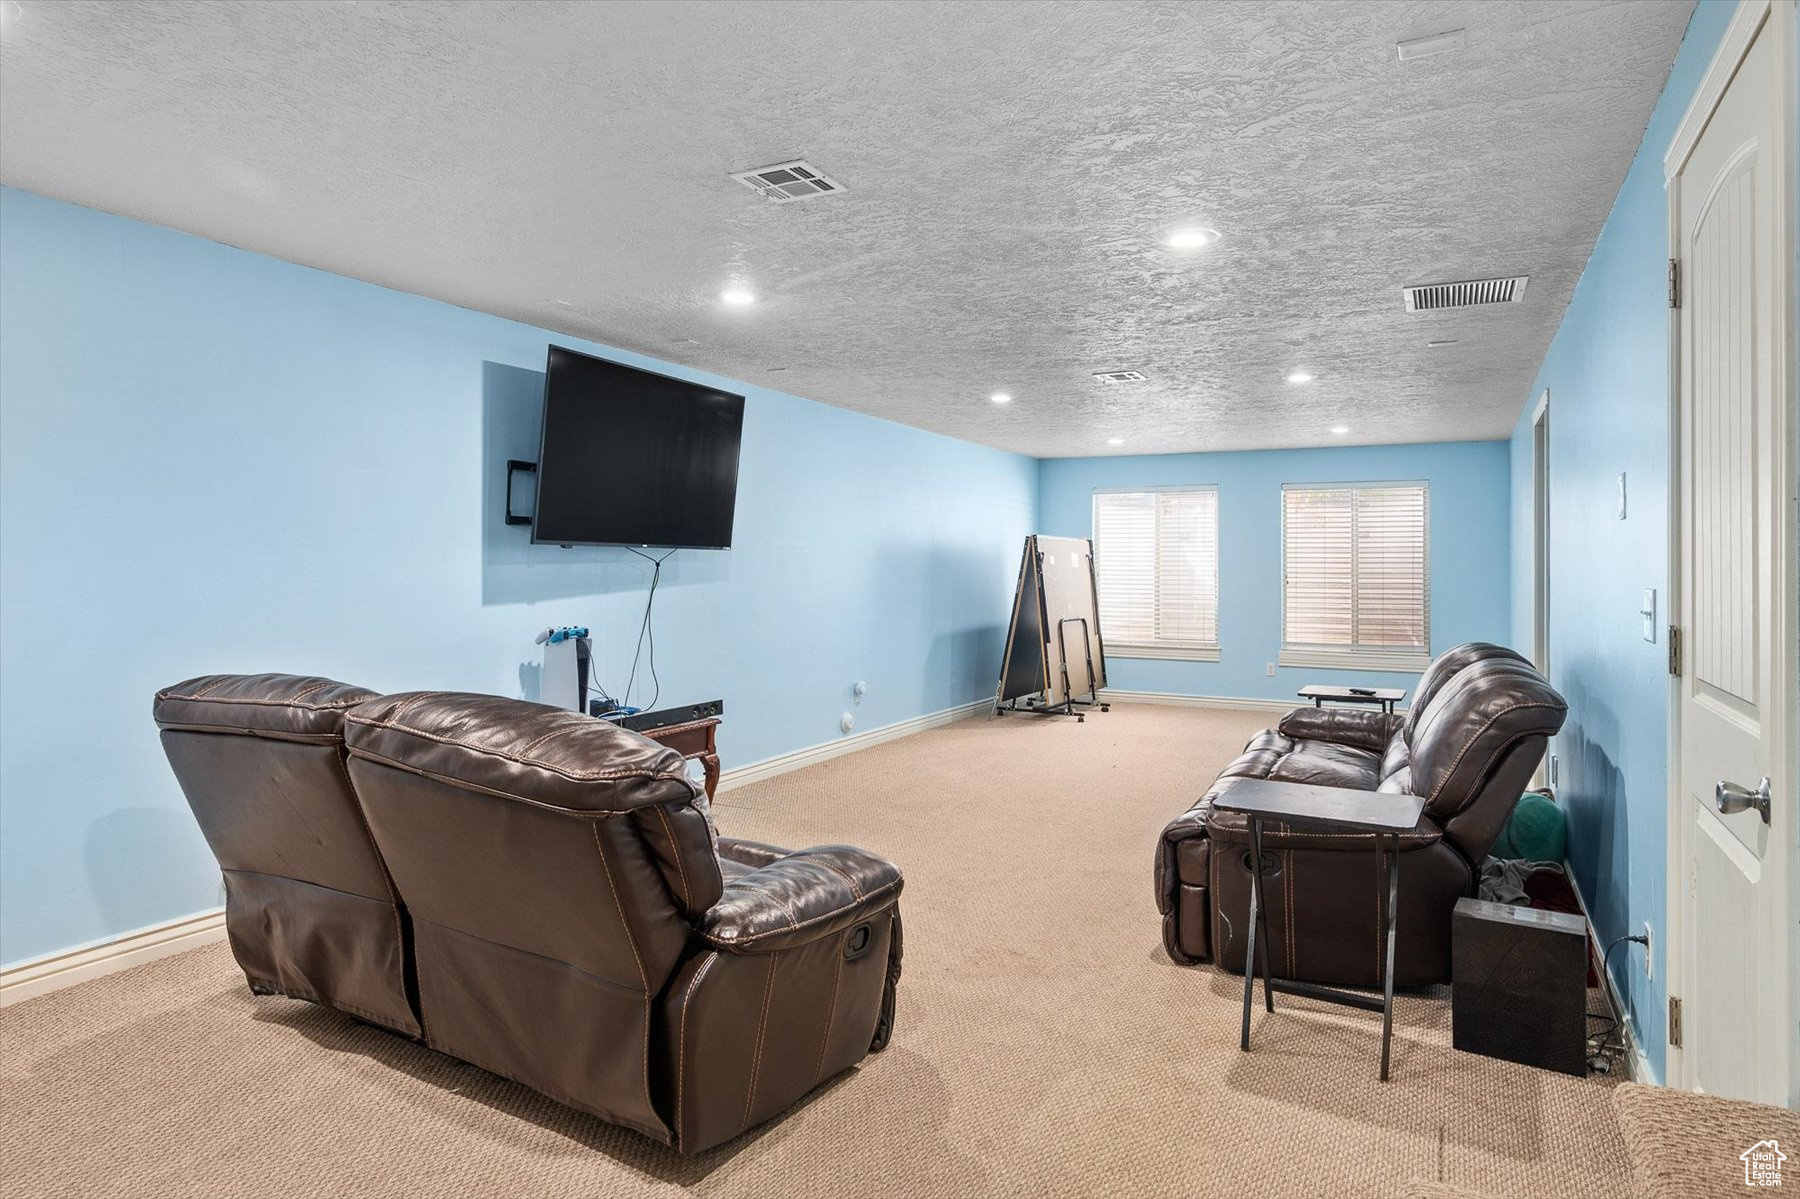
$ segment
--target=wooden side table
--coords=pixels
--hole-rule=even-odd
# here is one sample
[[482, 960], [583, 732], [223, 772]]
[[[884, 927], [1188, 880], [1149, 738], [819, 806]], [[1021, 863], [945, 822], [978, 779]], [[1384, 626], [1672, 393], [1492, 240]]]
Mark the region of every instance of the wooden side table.
[[704, 784], [709, 801], [715, 797], [720, 774], [720, 762], [716, 747], [716, 731], [720, 723], [718, 716], [705, 718], [646, 731], [643, 735], [680, 752], [687, 758], [700, 760], [704, 774]]
[[[1260, 933], [1266, 1010], [1274, 1012], [1272, 995], [1276, 991], [1383, 1013], [1380, 1079], [1388, 1082], [1393, 1008], [1396, 913], [1400, 857], [1399, 836], [1415, 828], [1425, 805], [1421, 796], [1262, 780], [1242, 780], [1224, 791], [1214, 802], [1214, 808], [1242, 813], [1249, 818], [1252, 869], [1242, 1009], [1241, 1050], [1250, 1050], [1250, 1022]], [[1383, 997], [1378, 1001], [1371, 996], [1297, 980], [1271, 978], [1266, 915], [1262, 901], [1262, 824], [1270, 819], [1290, 824], [1374, 834], [1377, 852], [1388, 889], [1383, 938]]]

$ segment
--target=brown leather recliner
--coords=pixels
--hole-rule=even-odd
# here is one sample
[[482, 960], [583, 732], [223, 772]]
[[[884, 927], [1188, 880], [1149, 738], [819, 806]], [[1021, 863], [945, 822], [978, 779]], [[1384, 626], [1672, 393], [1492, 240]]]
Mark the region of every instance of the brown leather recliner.
[[884, 1046], [891, 1030], [901, 948], [897, 904], [903, 877], [890, 862], [841, 844], [796, 851], [714, 837], [701, 789], [688, 780], [681, 755], [633, 732], [569, 711], [490, 696], [417, 692], [360, 704], [346, 719], [351, 776], [382, 853], [411, 912], [424, 1039], [434, 1047], [688, 1152], [709, 1148], [780, 1113], [813, 1088]]
[[432, 693], [384, 697], [330, 680], [265, 675], [203, 677], [157, 693], [155, 712], [168, 756], [227, 878], [229, 939], [253, 989], [333, 1005], [689, 1153], [706, 1149], [778, 1114], [819, 1084], [887, 1045], [901, 960], [900, 871], [881, 858], [845, 845], [791, 851], [714, 835], [703, 792], [688, 780], [681, 755], [635, 733], [572, 712], [488, 696]]
[[252, 676], [213, 675], [192, 679], [158, 692], [153, 710], [167, 757], [225, 877], [228, 939], [253, 991], [316, 1001], [414, 1037], [421, 1031], [409, 994], [406, 917], [349, 785], [342, 734], [344, 713], [376, 693], [323, 678], [268, 674]]
[[[1424, 813], [1414, 831], [1402, 835], [1395, 968], [1397, 985], [1422, 985], [1450, 979], [1450, 922], [1456, 899], [1474, 894], [1480, 865], [1567, 713], [1563, 698], [1520, 655], [1501, 646], [1471, 642], [1441, 654], [1422, 674], [1410, 709], [1403, 716], [1340, 708], [1299, 708], [1253, 738], [1197, 803], [1163, 830], [1155, 859], [1155, 885], [1167, 952], [1181, 964], [1209, 961], [1241, 974], [1251, 866], [1246, 817], [1214, 808], [1214, 801], [1243, 778], [1269, 779], [1425, 796]], [[1386, 897], [1372, 836], [1266, 823], [1263, 838], [1263, 893], [1268, 912], [1271, 969], [1276, 976], [1339, 985], [1379, 986]]]

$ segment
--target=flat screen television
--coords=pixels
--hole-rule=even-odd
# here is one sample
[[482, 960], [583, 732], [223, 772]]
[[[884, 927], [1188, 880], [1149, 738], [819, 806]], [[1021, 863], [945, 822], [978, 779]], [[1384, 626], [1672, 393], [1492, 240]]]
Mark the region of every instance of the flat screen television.
[[549, 348], [532, 541], [538, 544], [729, 548], [732, 540], [744, 403], [744, 397], [553, 346]]

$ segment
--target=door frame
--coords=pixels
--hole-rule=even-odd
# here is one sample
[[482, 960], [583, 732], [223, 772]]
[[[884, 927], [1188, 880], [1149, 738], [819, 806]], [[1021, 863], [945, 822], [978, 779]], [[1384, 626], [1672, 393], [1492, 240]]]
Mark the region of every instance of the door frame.
[[[1532, 663], [1545, 678], [1551, 678], [1549, 655], [1549, 625], [1551, 616], [1550, 583], [1550, 406], [1551, 392], [1547, 387], [1541, 394], [1532, 412], [1529, 424], [1532, 439], [1531, 480], [1532, 645], [1531, 650]], [[1553, 744], [1533, 774], [1533, 787], [1556, 795], [1549, 768], [1555, 751]]]
[[1533, 664], [1546, 678], [1550, 677], [1549, 657], [1550, 584], [1549, 569], [1550, 539], [1550, 478], [1549, 474], [1550, 390], [1546, 387], [1537, 402], [1530, 423], [1532, 434], [1532, 524]]
[[[1777, 196], [1775, 326], [1781, 333], [1772, 380], [1774, 409], [1786, 426], [1772, 450], [1775, 473], [1785, 493], [1777, 520], [1773, 574], [1777, 632], [1768, 657], [1777, 677], [1770, 723], [1777, 741], [1770, 777], [1776, 804], [1783, 814], [1785, 843], [1775, 865], [1787, 875], [1773, 887], [1786, 936], [1777, 975], [1788, 983], [1768, 1016], [1771, 1050], [1783, 1055], [1790, 1105], [1800, 1093], [1800, 1035], [1788, 1015], [1800, 1008], [1800, 981], [1792, 972], [1800, 962], [1800, 940], [1791, 917], [1800, 910], [1800, 871], [1795, 870], [1799, 810], [1795, 783], [1800, 780], [1794, 704], [1800, 681], [1800, 587], [1795, 586], [1796, 550], [1800, 421], [1794, 415], [1800, 347], [1796, 347], [1795, 246], [1795, 0], [1741, 0], [1663, 159], [1668, 215], [1668, 257], [1680, 258], [1681, 215], [1676, 180], [1756, 37], [1766, 26], [1776, 54], [1775, 141], [1770, 154]], [[1679, 997], [1691, 982], [1693, 937], [1686, 875], [1689, 851], [1681, 781], [1679, 680], [1671, 674], [1667, 691], [1667, 845], [1664, 955], [1666, 986], [1671, 998]], [[1680, 629], [1688, 618], [1681, 588], [1683, 536], [1681, 524], [1681, 310], [1671, 307], [1668, 317], [1669, 349], [1668, 625]], [[1673, 1044], [1666, 1046], [1665, 1084], [1692, 1090], [1696, 1064]]]

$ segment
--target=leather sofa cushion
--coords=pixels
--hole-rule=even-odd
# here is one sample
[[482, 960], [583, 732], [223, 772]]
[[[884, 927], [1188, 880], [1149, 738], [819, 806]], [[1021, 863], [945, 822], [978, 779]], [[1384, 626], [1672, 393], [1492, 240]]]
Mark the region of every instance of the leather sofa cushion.
[[741, 838], [721, 836], [718, 842], [718, 851], [722, 860], [751, 869], [772, 863], [793, 853], [790, 849]]
[[1367, 709], [1308, 707], [1293, 710], [1284, 715], [1277, 727], [1277, 732], [1297, 740], [1320, 740], [1354, 747], [1379, 755], [1387, 749], [1401, 725], [1403, 717]]
[[377, 696], [374, 691], [321, 677], [278, 674], [210, 675], [193, 678], [158, 691], [152, 709], [157, 725], [166, 730], [247, 735], [302, 742], [331, 743], [341, 738], [346, 710]]
[[797, 851], [726, 881], [721, 899], [700, 919], [699, 931], [713, 947], [735, 953], [772, 952], [819, 940], [894, 904], [904, 882], [898, 869], [883, 858], [851, 846], [829, 845]]
[[530, 803], [576, 811], [622, 811], [662, 803], [691, 805], [699, 790], [687, 777], [683, 755], [635, 732], [572, 711], [493, 696], [436, 692], [417, 692], [385, 696], [360, 705], [346, 716], [345, 738], [351, 754], [470, 789]]
[[[1509, 658], [1492, 658], [1466, 667], [1440, 689], [1420, 716], [1409, 741], [1411, 792], [1425, 796], [1427, 812], [1443, 823], [1475, 802], [1492, 769], [1506, 752], [1525, 739], [1553, 737], [1561, 727], [1567, 710], [1563, 698], [1528, 664]], [[1507, 807], [1518, 796], [1507, 797]]]
[[1179, 918], [1173, 923], [1179, 941], [1175, 947], [1185, 957], [1198, 961], [1208, 960], [1211, 956], [1210, 931], [1211, 914], [1208, 890], [1205, 886], [1182, 885], [1178, 898]]
[[1374, 791], [1379, 783], [1380, 756], [1376, 751], [1323, 741], [1293, 739], [1275, 730], [1263, 730], [1247, 745], [1246, 750], [1221, 773], [1220, 780], [1235, 778], [1256, 778]]
[[776, 861], [792, 852], [788, 849], [745, 839], [721, 836], [717, 841], [717, 850], [719, 870], [725, 881], [741, 878], [757, 868]]
[[1326, 786], [1368, 790], [1375, 788], [1379, 781], [1377, 773], [1380, 760], [1377, 754], [1352, 747], [1317, 741], [1295, 741], [1291, 751], [1280, 759], [1266, 777], [1277, 780]]
[[1446, 684], [1465, 668], [1478, 662], [1493, 659], [1526, 662], [1525, 658], [1510, 648], [1492, 643], [1470, 642], [1457, 645], [1434, 658], [1415, 685], [1402, 728], [1402, 738], [1410, 741], [1424, 712]]
[[[1192, 837], [1177, 843], [1175, 853], [1179, 881], [1184, 885], [1204, 888], [1209, 882], [1210, 841], [1205, 837]], [[1210, 811], [1209, 807], [1202, 814], [1202, 821]]]

